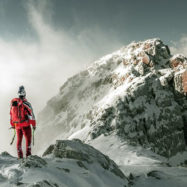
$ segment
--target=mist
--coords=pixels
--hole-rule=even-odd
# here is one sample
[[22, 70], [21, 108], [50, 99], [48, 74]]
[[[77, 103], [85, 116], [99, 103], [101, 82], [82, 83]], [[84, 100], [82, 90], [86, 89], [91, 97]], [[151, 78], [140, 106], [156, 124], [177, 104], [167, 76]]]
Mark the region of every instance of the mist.
[[[9, 117], [10, 103], [11, 99], [17, 97], [17, 93], [19, 85], [24, 85], [26, 90], [28, 102], [29, 100], [33, 107], [36, 116], [44, 107], [49, 99], [53, 96], [57, 94], [59, 89], [67, 79], [76, 73], [85, 68], [96, 59], [121, 47], [122, 45], [120, 41], [116, 41], [114, 37], [110, 34], [104, 33], [95, 25], [91, 28], [84, 29], [76, 36], [71, 33], [66, 31], [61, 28], [60, 29], [54, 28], [51, 23], [52, 10], [48, 1], [43, 1], [37, 4], [32, 1], [28, 1], [24, 5], [27, 11], [27, 19], [37, 37], [32, 40], [23, 37], [7, 40], [1, 37], [0, 38], [0, 99], [1, 103], [0, 108], [1, 118], [0, 129], [1, 127], [0, 138], [1, 143], [0, 148], [0, 152], [7, 151], [16, 156], [16, 140], [12, 146], [9, 145], [14, 131], [9, 130], [10, 124], [9, 122], [10, 116]], [[46, 15], [46, 11], [43, 10], [47, 10], [47, 17]]]
[[171, 52], [174, 54], [178, 54], [179, 53], [184, 55], [187, 56], [187, 35], [183, 35], [180, 39], [179, 41], [172, 41]]

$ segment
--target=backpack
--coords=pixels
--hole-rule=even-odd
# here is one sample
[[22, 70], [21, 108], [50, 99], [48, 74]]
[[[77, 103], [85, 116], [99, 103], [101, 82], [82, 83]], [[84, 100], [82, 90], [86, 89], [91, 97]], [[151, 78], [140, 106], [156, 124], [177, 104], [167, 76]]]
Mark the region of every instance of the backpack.
[[21, 123], [27, 120], [28, 120], [27, 111], [25, 111], [26, 109], [25, 104], [24, 106], [23, 100], [19, 99], [20, 98], [16, 98], [12, 100], [11, 103], [11, 107], [10, 112], [12, 123]]

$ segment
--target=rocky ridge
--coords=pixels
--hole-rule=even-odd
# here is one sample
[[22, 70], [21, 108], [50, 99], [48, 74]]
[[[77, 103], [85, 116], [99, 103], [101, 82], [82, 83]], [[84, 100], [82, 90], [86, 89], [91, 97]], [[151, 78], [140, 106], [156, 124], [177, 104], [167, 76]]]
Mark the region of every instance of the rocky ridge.
[[48, 137], [52, 140], [57, 136], [63, 139], [78, 135], [79, 138], [86, 142], [103, 134], [108, 136], [113, 132], [123, 140], [128, 141], [130, 145], [140, 145], [166, 157], [170, 157], [185, 150], [186, 129], [187, 117], [187, 102], [186, 98], [187, 86], [187, 58], [182, 55], [172, 55], [168, 46], [163, 43], [160, 39], [152, 39], [141, 42], [134, 42], [127, 46], [115, 52], [100, 59], [85, 70], [67, 80], [65, 84], [61, 87], [58, 95], [49, 100], [46, 106], [39, 116], [40, 125], [45, 135], [45, 127], [49, 128], [51, 132]]

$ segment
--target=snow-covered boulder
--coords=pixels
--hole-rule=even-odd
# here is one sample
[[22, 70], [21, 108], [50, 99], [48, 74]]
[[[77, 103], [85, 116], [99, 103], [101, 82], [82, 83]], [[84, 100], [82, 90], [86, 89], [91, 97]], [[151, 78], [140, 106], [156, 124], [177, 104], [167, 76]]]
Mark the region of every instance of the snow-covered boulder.
[[47, 105], [39, 115], [39, 122], [42, 130], [37, 131], [43, 147], [43, 142], [54, 141], [54, 139], [78, 138], [86, 142], [98, 137], [102, 134], [107, 135], [114, 133], [121, 138], [121, 140], [127, 141], [132, 145], [140, 145], [166, 157], [170, 157], [185, 150], [187, 135], [186, 131], [187, 121], [187, 102], [186, 98], [187, 86], [187, 76], [186, 71], [187, 63], [186, 58], [182, 55], [171, 55], [168, 46], [163, 43], [160, 39], [153, 39], [140, 42], [134, 42], [123, 48], [98, 60], [85, 70], [67, 80], [60, 89], [59, 94], [48, 101]]
[[58, 140], [57, 139], [56, 144], [49, 146], [49, 148], [44, 152], [43, 156], [50, 155], [54, 157], [55, 158], [66, 158], [73, 159], [77, 160], [77, 164], [81, 167], [85, 168], [86, 169], [93, 165], [99, 164], [102, 168], [107, 170], [113, 173], [117, 176], [123, 179], [125, 179], [126, 178], [115, 163], [107, 156], [103, 154], [102, 153], [91, 146], [87, 144], [82, 143], [79, 139], [75, 139], [73, 140]]

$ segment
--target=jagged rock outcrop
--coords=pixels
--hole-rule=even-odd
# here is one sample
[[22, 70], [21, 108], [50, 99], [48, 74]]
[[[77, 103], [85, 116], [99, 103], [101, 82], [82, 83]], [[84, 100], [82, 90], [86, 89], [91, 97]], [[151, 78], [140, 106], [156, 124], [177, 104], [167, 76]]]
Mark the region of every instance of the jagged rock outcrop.
[[49, 146], [47, 150], [44, 152], [43, 156], [50, 155], [51, 155], [57, 158], [66, 158], [73, 159], [77, 160], [77, 164], [81, 167], [82, 167], [88, 170], [87, 168], [89, 164], [93, 164], [93, 165], [97, 163], [103, 168], [113, 173], [117, 176], [123, 179], [127, 179], [115, 163], [107, 156], [103, 154], [102, 153], [91, 146], [87, 144], [82, 143], [79, 139], [76, 139], [72, 140], [58, 140], [57, 139], [56, 144]]
[[27, 186], [29, 187], [59, 187], [59, 185], [53, 182], [46, 180], [42, 180], [44, 181], [40, 181], [30, 185]]
[[30, 156], [26, 159], [21, 162], [20, 166], [24, 168], [24, 167], [29, 168], [41, 168], [46, 166], [47, 164], [47, 162], [43, 159], [40, 157], [36, 155], [32, 156], [32, 155]]
[[45, 131], [46, 125], [50, 130], [49, 138], [54, 139], [58, 134], [60, 137], [67, 138], [81, 129], [83, 133], [78, 137], [85, 141], [93, 138], [97, 138], [100, 134], [110, 135], [110, 133], [116, 133], [122, 140], [126, 140], [133, 145], [141, 145], [144, 147], [150, 147], [154, 152], [167, 157], [173, 156], [177, 153], [185, 150], [185, 138], [187, 141], [187, 102], [186, 98], [187, 88], [187, 59], [182, 55], [171, 55], [169, 47], [163, 43], [160, 39], [153, 39], [142, 42], [134, 42], [118, 51], [104, 57], [97, 61], [87, 69], [69, 79], [60, 89], [59, 94], [51, 99], [39, 116], [41, 126], [43, 126], [42, 131]]

